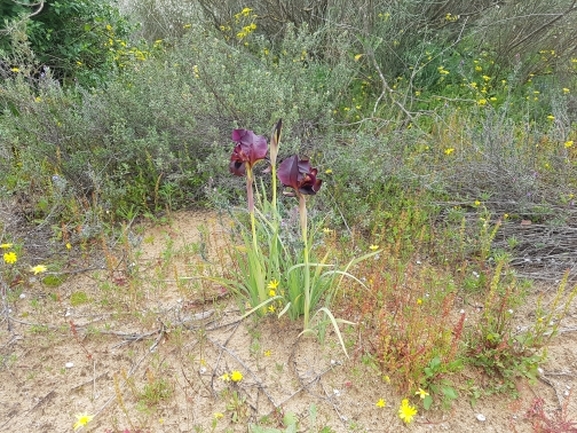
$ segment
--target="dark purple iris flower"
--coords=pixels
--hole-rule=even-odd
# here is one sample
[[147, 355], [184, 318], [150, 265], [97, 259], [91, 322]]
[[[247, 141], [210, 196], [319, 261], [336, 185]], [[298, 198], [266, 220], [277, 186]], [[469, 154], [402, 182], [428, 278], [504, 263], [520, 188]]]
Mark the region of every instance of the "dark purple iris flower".
[[284, 160], [279, 166], [277, 174], [280, 181], [286, 186], [292, 188], [300, 195], [313, 195], [318, 192], [323, 181], [317, 178], [318, 169], [312, 168], [308, 159], [300, 159], [295, 155]]
[[232, 140], [237, 143], [231, 156], [229, 168], [231, 173], [238, 176], [244, 176], [246, 173], [247, 165], [250, 171], [255, 163], [265, 158], [268, 150], [268, 145], [265, 137], [254, 134], [252, 130], [236, 129], [232, 133]]

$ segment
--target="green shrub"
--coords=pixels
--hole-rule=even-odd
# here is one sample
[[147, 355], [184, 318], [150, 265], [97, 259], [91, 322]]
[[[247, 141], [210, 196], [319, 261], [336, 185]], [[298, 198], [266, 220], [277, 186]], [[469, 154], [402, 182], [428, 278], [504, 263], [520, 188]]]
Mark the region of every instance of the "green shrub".
[[126, 40], [132, 30], [126, 19], [122, 17], [112, 3], [95, 0], [68, 0], [64, 1], [46, 1], [37, 13], [32, 13], [30, 9], [23, 11], [14, 9], [0, 29], [11, 37], [2, 39], [0, 46], [0, 57], [22, 73], [35, 78], [40, 78], [50, 69], [52, 76], [61, 81], [77, 83], [90, 86], [105, 84], [109, 73], [120, 66], [128, 48]]
[[4, 112], [0, 124], [3, 131], [2, 150], [6, 157], [3, 175], [31, 185], [42, 185], [41, 189], [51, 191], [52, 176], [57, 175], [63, 180], [71, 199], [78, 198], [88, 205], [98, 204], [104, 213], [123, 218], [142, 212], [155, 212], [169, 205], [175, 208], [204, 201], [213, 195], [216, 184], [224, 195], [235, 197], [237, 182], [229, 180], [223, 160], [228, 159], [230, 127], [250, 124], [270, 126], [272, 118], [282, 115], [293, 127], [289, 136], [296, 138], [286, 146], [287, 154], [302, 141], [306, 145], [318, 131], [330, 130], [335, 100], [348, 83], [351, 73], [345, 66], [331, 69], [310, 59], [306, 63], [302, 53], [317, 43], [316, 36], [302, 30], [298, 33], [289, 29], [284, 43], [277, 49], [266, 49], [263, 41], [251, 41], [250, 49], [260, 56], [229, 46], [222, 37], [196, 24], [182, 40], [169, 49], [157, 44], [154, 55], [146, 59], [129, 61], [122, 72], [110, 77], [105, 89], [89, 90], [61, 86], [49, 76], [32, 86], [22, 75], [4, 82], [0, 99]]

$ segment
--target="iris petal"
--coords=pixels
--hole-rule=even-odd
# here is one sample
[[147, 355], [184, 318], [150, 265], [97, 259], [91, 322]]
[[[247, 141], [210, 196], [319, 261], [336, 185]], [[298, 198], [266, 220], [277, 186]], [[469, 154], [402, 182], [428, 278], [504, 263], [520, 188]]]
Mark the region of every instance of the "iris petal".
[[308, 159], [300, 159], [295, 155], [284, 160], [280, 165], [277, 174], [278, 178], [284, 185], [293, 189], [304, 195], [313, 195], [317, 193], [322, 185], [322, 180], [316, 178], [318, 171], [316, 168], [312, 168]]
[[246, 174], [246, 167], [247, 163], [251, 167], [259, 161], [265, 158], [268, 150], [268, 145], [265, 137], [257, 135], [252, 131], [243, 129], [235, 129], [232, 133], [232, 140], [237, 143], [231, 155], [231, 161], [229, 166], [230, 172], [238, 176], [242, 176]]

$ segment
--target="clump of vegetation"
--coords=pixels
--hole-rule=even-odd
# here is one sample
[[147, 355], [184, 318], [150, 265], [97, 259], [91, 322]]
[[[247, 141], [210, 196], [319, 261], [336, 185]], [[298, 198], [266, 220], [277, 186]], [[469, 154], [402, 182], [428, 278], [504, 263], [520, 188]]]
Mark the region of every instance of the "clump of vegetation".
[[[415, 1], [337, 2], [292, 0], [282, 5], [267, 1], [239, 2], [203, 0], [188, 8], [174, 2], [124, 2], [121, 14], [114, 3], [72, 0], [63, 2], [3, 2], [0, 11], [0, 179], [0, 198], [27, 227], [42, 228], [59, 246], [101, 244], [113, 283], [101, 285], [108, 293], [128, 283], [133, 301], [136, 258], [130, 255], [129, 227], [140, 216], [151, 217], [192, 206], [226, 210], [247, 204], [248, 212], [235, 212], [234, 236], [243, 241], [231, 251], [236, 265], [213, 279], [233, 289], [247, 315], [303, 318], [303, 329], [323, 337], [330, 323], [344, 352], [370, 360], [404, 397], [396, 414], [408, 425], [422, 409], [443, 408], [464, 395], [476, 400], [485, 392], [515, 392], [514, 381], [520, 377], [535, 380], [537, 367], [577, 291], [565, 269], [574, 267], [577, 178], [577, 55], [573, 41], [575, 1], [569, 0], [511, 2]], [[3, 244], [0, 277], [4, 312], [28, 275], [49, 288], [64, 280], [46, 270], [59, 264], [30, 258], [30, 269], [18, 268], [30, 242], [2, 229]], [[539, 299], [534, 323], [517, 332], [517, 315], [536, 275], [560, 282], [550, 304]], [[156, 407], [171, 398], [172, 387], [164, 378], [149, 375], [146, 387], [131, 389], [144, 408]], [[238, 420], [246, 419], [247, 406], [241, 389], [227, 393], [227, 410]], [[123, 238], [127, 261], [114, 262], [107, 236]], [[78, 289], [71, 294], [71, 305], [80, 308], [93, 304], [93, 297]], [[531, 415], [535, 428], [545, 431], [551, 424], [536, 404]], [[473, 370], [491, 384], [483, 389], [460, 373]], [[278, 182], [292, 190], [293, 202], [281, 200]], [[264, 131], [276, 124], [269, 141], [245, 128]], [[76, 425], [84, 428], [93, 417], [80, 413]], [[277, 425], [289, 432], [297, 424], [287, 419]], [[206, 268], [196, 267], [194, 278], [207, 278]], [[236, 145], [231, 159], [229, 140], [231, 128]], [[284, 120], [284, 146], [279, 147], [281, 131], [280, 117]], [[258, 171], [267, 161], [271, 175]]]

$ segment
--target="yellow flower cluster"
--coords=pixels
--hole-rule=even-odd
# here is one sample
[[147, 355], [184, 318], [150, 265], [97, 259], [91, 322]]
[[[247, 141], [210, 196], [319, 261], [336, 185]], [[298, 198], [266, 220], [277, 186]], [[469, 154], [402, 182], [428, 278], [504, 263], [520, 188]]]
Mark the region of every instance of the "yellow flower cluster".
[[238, 22], [242, 17], [246, 17], [250, 16], [250, 15], [253, 10], [253, 9], [246, 7], [242, 9], [242, 11], [234, 15], [235, 20]]
[[268, 283], [267, 287], [269, 290], [269, 296], [272, 297], [276, 296], [276, 290], [280, 284], [278, 280], [274, 279]]
[[454, 22], [458, 20], [459, 19], [459, 15], [454, 15], [450, 13], [447, 13], [445, 16], [445, 20], [449, 22]]
[[[18, 258], [16, 253], [13, 251], [8, 251], [3, 254], [3, 258], [5, 263], [11, 265], [16, 263]], [[12, 248], [14, 244], [10, 243], [2, 243], [4, 244], [0, 244], [0, 249], [7, 250]]]
[[234, 370], [229, 373], [228, 372], [223, 374], [220, 378], [222, 380], [226, 382], [230, 382], [231, 381], [236, 383], [240, 382], [244, 378], [243, 374], [239, 371], [238, 370]]
[[447, 75], [451, 73], [448, 70], [444, 69], [444, 67], [442, 65], [437, 68], [438, 72], [442, 75]]
[[245, 38], [255, 31], [257, 27], [255, 23], [252, 23], [248, 25], [243, 27], [241, 31], [240, 31], [236, 34], [237, 39], [241, 40]]

